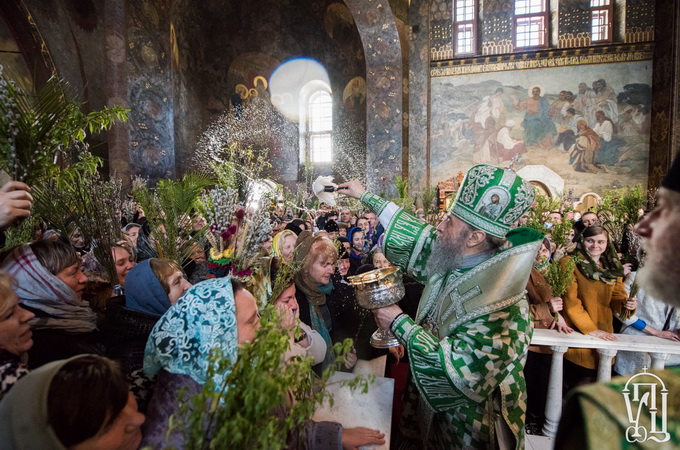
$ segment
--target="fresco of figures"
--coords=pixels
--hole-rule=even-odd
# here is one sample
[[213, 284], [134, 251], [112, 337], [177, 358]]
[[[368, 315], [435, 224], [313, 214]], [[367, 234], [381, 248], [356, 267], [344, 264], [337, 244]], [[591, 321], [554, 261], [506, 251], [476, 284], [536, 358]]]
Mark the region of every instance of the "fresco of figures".
[[640, 62], [504, 72], [434, 78], [432, 82], [431, 173], [435, 183], [450, 178], [450, 174], [466, 170], [473, 165], [482, 162], [505, 166], [512, 164], [517, 171], [527, 165], [544, 165], [564, 179], [566, 187], [578, 195], [591, 191], [599, 192], [619, 186], [641, 184], [646, 187], [648, 166], [651, 94], [651, 62]]

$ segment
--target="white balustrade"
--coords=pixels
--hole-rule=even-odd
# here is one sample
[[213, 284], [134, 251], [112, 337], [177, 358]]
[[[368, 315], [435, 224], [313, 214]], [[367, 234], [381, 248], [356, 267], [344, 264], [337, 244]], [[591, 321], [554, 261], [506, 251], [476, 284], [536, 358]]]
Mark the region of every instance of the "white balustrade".
[[549, 346], [553, 351], [545, 413], [544, 436], [555, 437], [561, 413], [562, 404], [563, 357], [568, 348], [586, 348], [595, 349], [600, 356], [597, 377], [598, 381], [609, 381], [611, 377], [611, 362], [619, 350], [649, 353], [652, 363], [651, 370], [662, 370], [670, 355], [680, 355], [680, 343], [656, 337], [624, 334], [616, 334], [617, 341], [608, 341], [576, 332], [569, 334], [560, 333], [555, 330], [543, 329], [535, 329], [531, 345]]

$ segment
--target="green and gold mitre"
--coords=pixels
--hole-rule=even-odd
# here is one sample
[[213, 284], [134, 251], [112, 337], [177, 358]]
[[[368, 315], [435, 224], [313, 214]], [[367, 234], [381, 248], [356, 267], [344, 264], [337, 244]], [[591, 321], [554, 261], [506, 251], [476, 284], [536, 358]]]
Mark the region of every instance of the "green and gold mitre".
[[533, 186], [518, 176], [511, 170], [484, 164], [480, 164], [472, 167], [468, 172], [458, 192], [455, 200], [449, 212], [469, 224], [496, 237], [504, 237], [518, 219], [530, 208], [533, 203], [535, 196]]

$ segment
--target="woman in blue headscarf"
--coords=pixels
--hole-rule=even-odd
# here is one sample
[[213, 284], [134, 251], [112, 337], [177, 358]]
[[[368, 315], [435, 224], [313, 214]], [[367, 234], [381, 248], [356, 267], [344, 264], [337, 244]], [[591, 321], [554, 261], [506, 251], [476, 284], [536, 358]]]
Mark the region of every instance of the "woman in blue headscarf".
[[[173, 431], [166, 440], [169, 418], [178, 411], [178, 391], [184, 388], [188, 399], [199, 393], [207, 380], [209, 364], [208, 356], [213, 349], [218, 348], [224, 357], [236, 362], [239, 344], [253, 340], [259, 324], [259, 316], [255, 299], [242, 285], [228, 277], [205, 280], [190, 288], [180, 301], [169, 309], [158, 322], [152, 331], [147, 344], [144, 361], [144, 369], [147, 374], [157, 375], [156, 388], [147, 413], [142, 446], [184, 448], [184, 438], [179, 432]], [[332, 422], [309, 423], [305, 428], [306, 449], [341, 449], [343, 444], [354, 446], [384, 443], [382, 434], [375, 430], [358, 428], [343, 430], [340, 424]], [[229, 370], [213, 375], [213, 380], [219, 387], [228, 375]]]
[[149, 334], [158, 320], [186, 291], [191, 285], [184, 277], [181, 267], [173, 260], [151, 258], [141, 262], [131, 269], [126, 278], [125, 298], [114, 298], [107, 308], [104, 335], [109, 357], [120, 362], [122, 369], [126, 374], [142, 368], [144, 351]]

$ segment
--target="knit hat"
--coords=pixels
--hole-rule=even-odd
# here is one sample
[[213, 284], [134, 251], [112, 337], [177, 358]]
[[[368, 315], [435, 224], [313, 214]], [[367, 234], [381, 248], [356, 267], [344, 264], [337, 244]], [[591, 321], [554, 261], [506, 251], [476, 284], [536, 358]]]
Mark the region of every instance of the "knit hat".
[[294, 224], [291, 222], [286, 225], [284, 229], [287, 230], [293, 231], [298, 237], [303, 230], [299, 227], [300, 226]]
[[333, 220], [330, 220], [326, 221], [324, 229], [328, 232], [338, 232], [339, 230], [338, 224]]
[[535, 195], [534, 190], [530, 183], [526, 182], [511, 170], [484, 164], [480, 164], [472, 167], [468, 172], [458, 192], [455, 200], [449, 212], [469, 224], [487, 233], [500, 238], [504, 237], [514, 223], [532, 206]]

